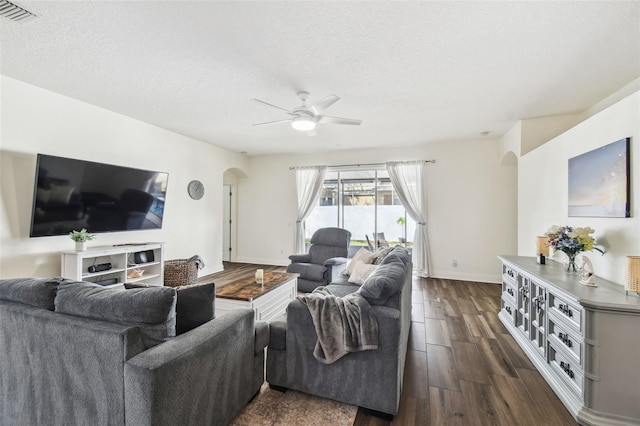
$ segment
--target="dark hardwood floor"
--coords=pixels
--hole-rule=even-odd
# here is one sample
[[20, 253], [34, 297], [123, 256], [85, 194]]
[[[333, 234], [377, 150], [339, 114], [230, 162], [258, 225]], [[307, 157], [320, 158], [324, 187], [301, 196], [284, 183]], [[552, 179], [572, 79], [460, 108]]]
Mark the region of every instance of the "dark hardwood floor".
[[[399, 414], [390, 423], [359, 410], [354, 422], [355, 426], [410, 425], [576, 425], [575, 421], [498, 319], [497, 315], [500, 305], [500, 286], [496, 284], [414, 277], [412, 296], [412, 321]], [[223, 285], [243, 274], [253, 274], [257, 268], [282, 272], [285, 268], [262, 265], [226, 263], [224, 272], [201, 278], [200, 282], [214, 281], [218, 285]]]

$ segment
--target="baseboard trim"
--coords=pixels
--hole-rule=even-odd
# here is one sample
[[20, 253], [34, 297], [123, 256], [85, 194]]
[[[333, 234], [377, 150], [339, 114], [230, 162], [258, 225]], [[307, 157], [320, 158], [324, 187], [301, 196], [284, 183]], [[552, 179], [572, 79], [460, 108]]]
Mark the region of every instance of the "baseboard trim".
[[502, 282], [502, 277], [499, 275], [479, 274], [459, 272], [459, 273], [448, 271], [434, 271], [429, 275], [434, 278], [447, 279], [466, 281], [481, 282], [488, 283], [497, 284]]

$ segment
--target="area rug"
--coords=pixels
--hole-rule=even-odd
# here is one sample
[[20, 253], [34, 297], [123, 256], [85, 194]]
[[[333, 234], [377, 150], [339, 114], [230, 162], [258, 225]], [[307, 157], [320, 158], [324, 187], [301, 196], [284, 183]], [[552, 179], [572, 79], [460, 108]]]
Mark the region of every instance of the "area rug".
[[284, 393], [270, 389], [266, 383], [257, 396], [232, 422], [231, 426], [266, 426], [287, 425], [324, 426], [328, 425], [345, 426], [353, 425], [357, 412], [357, 407], [318, 397], [290, 390]]

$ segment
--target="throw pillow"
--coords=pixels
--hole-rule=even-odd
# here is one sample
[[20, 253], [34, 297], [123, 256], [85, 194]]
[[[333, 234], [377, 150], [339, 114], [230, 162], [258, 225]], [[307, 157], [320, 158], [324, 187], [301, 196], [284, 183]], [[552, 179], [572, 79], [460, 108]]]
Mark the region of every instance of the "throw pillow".
[[60, 284], [55, 300], [55, 311], [72, 315], [128, 325], [137, 326], [143, 332], [145, 348], [149, 348], [158, 344], [168, 337], [175, 337], [175, 315], [176, 293], [173, 288], [165, 287], [126, 290], [117, 288], [108, 288], [92, 283], [67, 280]]
[[367, 264], [361, 261], [357, 261], [355, 266], [348, 280], [348, 282], [359, 285], [362, 285], [369, 276], [378, 266], [373, 264]]
[[[216, 291], [214, 282], [206, 284], [196, 284], [187, 286], [175, 287], [177, 295], [176, 310], [176, 335], [180, 335], [197, 327], [215, 318], [215, 297]], [[141, 284], [125, 284], [125, 289], [144, 288], [152, 288], [152, 286]]]
[[396, 293], [401, 289], [404, 284], [405, 274], [405, 266], [400, 260], [395, 261], [379, 265], [376, 273], [369, 276], [357, 291], [372, 305], [383, 305]]
[[3, 300], [46, 309], [53, 311], [55, 308], [54, 301], [60, 282], [64, 281], [64, 278], [14, 278], [8, 279], [0, 280], [0, 299]]
[[348, 276], [351, 275], [357, 261], [361, 261], [366, 264], [371, 264], [375, 259], [375, 253], [371, 252], [365, 248], [361, 248], [353, 257], [347, 266], [343, 274]]

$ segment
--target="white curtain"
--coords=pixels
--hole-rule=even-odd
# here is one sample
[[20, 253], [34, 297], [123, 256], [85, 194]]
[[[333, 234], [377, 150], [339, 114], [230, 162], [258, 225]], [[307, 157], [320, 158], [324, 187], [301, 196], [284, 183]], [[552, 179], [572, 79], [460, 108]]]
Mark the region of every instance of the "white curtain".
[[296, 181], [298, 209], [297, 213], [294, 248], [295, 252], [299, 254], [305, 252], [305, 236], [304, 221], [309, 216], [316, 204], [319, 198], [327, 170], [327, 166], [312, 166], [308, 167], [296, 167]]
[[426, 191], [424, 179], [424, 175], [425, 161], [413, 161], [411, 162], [392, 162], [386, 163], [386, 167], [393, 186], [409, 215], [416, 223], [416, 228], [414, 236], [413, 249], [412, 257], [415, 271], [419, 277], [429, 277], [429, 248], [426, 221]]

